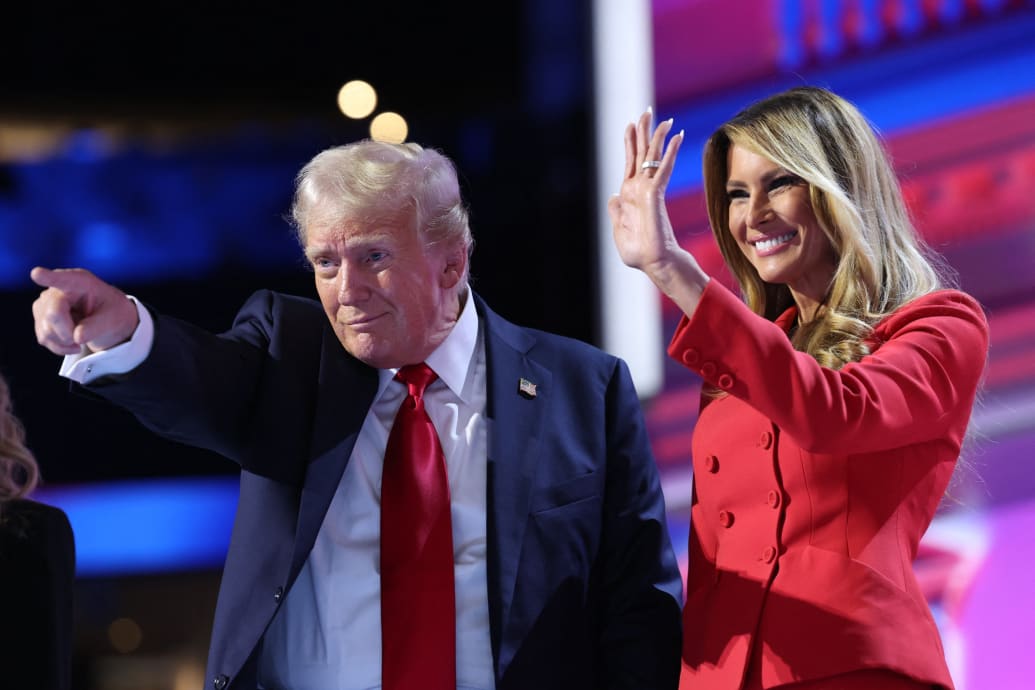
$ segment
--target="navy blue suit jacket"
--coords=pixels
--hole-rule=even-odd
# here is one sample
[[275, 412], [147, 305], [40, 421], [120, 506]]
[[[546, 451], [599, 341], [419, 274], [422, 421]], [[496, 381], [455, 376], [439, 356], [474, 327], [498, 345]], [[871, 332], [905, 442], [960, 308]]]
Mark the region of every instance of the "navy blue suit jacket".
[[[676, 688], [679, 674], [681, 580], [667, 530], [661, 487], [636, 393], [624, 362], [581, 342], [515, 326], [497, 315], [475, 296], [485, 335], [488, 397], [488, 588], [492, 647], [497, 689]], [[131, 373], [94, 382], [88, 389], [132, 411], [146, 426], [168, 438], [216, 451], [241, 464], [240, 501], [217, 604], [207, 672], [213, 688], [255, 688], [256, 657], [265, 631], [308, 556], [378, 386], [377, 372], [345, 352], [317, 301], [260, 290], [241, 309], [231, 330], [218, 337], [170, 317], [156, 316], [155, 344], [146, 361]], [[519, 393], [521, 378], [538, 384], [534, 398]]]

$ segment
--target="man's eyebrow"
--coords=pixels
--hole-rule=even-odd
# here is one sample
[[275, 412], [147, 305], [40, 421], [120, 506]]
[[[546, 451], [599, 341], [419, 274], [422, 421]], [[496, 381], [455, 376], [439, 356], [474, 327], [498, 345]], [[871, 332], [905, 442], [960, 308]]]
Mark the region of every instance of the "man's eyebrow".
[[[394, 234], [386, 232], [357, 238], [353, 238], [344, 242], [345, 252], [368, 249], [374, 247], [384, 247], [391, 248], [396, 244]], [[327, 242], [308, 246], [304, 251], [307, 257], [327, 253], [336, 253], [338, 249], [338, 242]]]

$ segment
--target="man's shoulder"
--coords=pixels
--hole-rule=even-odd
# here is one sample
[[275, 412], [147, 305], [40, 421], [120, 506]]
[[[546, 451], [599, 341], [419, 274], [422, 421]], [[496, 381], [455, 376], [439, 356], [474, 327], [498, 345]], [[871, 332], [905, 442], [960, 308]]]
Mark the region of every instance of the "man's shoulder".
[[275, 324], [280, 321], [301, 319], [318, 321], [325, 318], [322, 308], [319, 302], [312, 298], [280, 292], [268, 289], [259, 289], [252, 293], [238, 311], [237, 320], [258, 318]]
[[286, 347], [292, 351], [306, 351], [322, 342], [326, 333], [330, 330], [330, 325], [319, 302], [312, 299], [261, 288], [252, 293], [237, 311], [231, 329], [223, 335], [248, 342], [262, 349], [270, 347], [277, 342], [279, 347]]
[[613, 363], [616, 357], [593, 344], [573, 337], [553, 332], [538, 329], [528, 328], [527, 331], [537, 340], [537, 347], [549, 349], [578, 358], [603, 363]]
[[614, 368], [618, 360], [615, 356], [588, 342], [569, 336], [541, 329], [516, 324], [496, 314], [480, 299], [480, 312], [486, 323], [487, 331], [494, 336], [502, 338], [516, 349], [527, 352], [531, 356], [538, 359], [546, 359], [577, 363], [582, 368], [602, 367], [609, 370]]
[[319, 302], [314, 298], [291, 294], [268, 289], [258, 289], [252, 293], [246, 301], [245, 306], [252, 304], [270, 305], [271, 308], [294, 310], [310, 313], [314, 312], [322, 314], [322, 308]]

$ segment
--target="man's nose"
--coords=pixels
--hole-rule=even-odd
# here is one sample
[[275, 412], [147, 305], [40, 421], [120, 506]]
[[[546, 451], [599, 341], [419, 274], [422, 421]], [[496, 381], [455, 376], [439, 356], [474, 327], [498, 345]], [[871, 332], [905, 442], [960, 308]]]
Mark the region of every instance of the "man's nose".
[[369, 288], [366, 284], [360, 271], [342, 265], [339, 271], [339, 277], [337, 298], [339, 303], [344, 305], [357, 303], [367, 298], [370, 293]]

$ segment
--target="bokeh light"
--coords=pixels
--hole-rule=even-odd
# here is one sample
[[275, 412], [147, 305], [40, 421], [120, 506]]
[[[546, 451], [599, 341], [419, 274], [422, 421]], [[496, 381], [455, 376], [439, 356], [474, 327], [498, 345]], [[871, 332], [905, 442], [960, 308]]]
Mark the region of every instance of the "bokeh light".
[[109, 640], [114, 648], [119, 652], [125, 654], [135, 651], [140, 645], [142, 641], [142, 631], [138, 623], [132, 619], [123, 617], [115, 620], [109, 625], [108, 632]]
[[375, 89], [367, 82], [360, 80], [352, 80], [342, 86], [338, 94], [338, 105], [343, 114], [350, 118], [357, 119], [365, 118], [373, 112], [377, 103], [377, 95]]
[[371, 139], [393, 143], [401, 143], [405, 142], [408, 134], [408, 126], [405, 119], [397, 113], [391, 112], [384, 112], [379, 114], [371, 121], [370, 130]]

